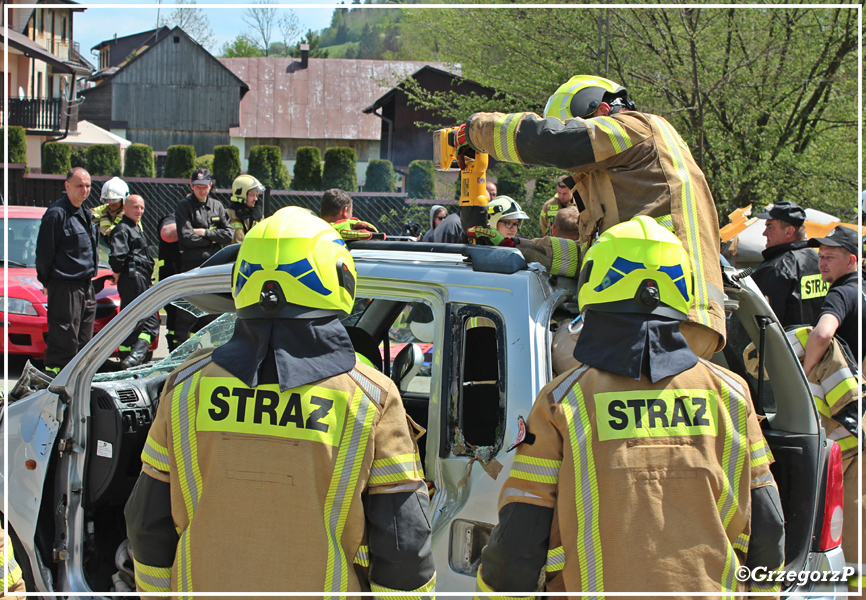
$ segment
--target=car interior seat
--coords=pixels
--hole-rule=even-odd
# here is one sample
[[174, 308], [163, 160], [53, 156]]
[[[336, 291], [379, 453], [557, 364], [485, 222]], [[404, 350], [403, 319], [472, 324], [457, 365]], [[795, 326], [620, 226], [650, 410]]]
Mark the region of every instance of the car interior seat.
[[382, 372], [382, 360], [378, 345], [371, 335], [366, 331], [358, 327], [352, 326], [347, 326], [346, 330], [356, 352], [368, 359], [375, 367], [378, 371]]
[[406, 391], [410, 382], [417, 374], [420, 370], [423, 364], [424, 355], [419, 345], [414, 343], [408, 343], [399, 351], [394, 360], [392, 369], [391, 378], [401, 392]]

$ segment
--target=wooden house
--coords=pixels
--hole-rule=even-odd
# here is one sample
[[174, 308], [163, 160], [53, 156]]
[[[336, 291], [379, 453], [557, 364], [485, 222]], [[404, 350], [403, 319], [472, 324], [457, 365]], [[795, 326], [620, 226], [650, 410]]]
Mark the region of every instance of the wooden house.
[[[152, 43], [144, 43], [118, 66], [112, 66], [109, 59], [97, 86], [81, 91], [85, 100], [80, 110], [80, 117], [136, 143], [148, 144], [155, 151], [165, 151], [169, 145], [194, 145], [197, 155], [212, 154], [214, 146], [230, 144], [229, 129], [238, 125], [239, 108], [241, 100], [249, 89], [246, 83], [179, 28], [175, 27], [166, 33], [157, 29]], [[96, 48], [104, 48], [105, 41]]]
[[[410, 162], [417, 160], [433, 160], [433, 151], [431, 133], [426, 129], [418, 127], [415, 123], [442, 123], [443, 117], [432, 110], [409, 105], [409, 98], [405, 90], [406, 83], [402, 82], [363, 109], [362, 113], [379, 117], [381, 126], [379, 155], [384, 159], [390, 160], [398, 170], [407, 169]], [[480, 96], [491, 98], [496, 90], [430, 65], [426, 65], [407, 78], [414, 80], [420, 89], [435, 92], [453, 91], [462, 94], [474, 93]]]

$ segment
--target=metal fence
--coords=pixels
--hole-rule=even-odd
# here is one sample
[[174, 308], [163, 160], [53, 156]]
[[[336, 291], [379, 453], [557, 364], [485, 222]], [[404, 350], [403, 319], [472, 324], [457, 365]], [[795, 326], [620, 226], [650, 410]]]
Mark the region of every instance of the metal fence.
[[[439, 202], [433, 200], [408, 198], [404, 193], [378, 193], [352, 192], [354, 217], [370, 222], [380, 230], [391, 235], [398, 235], [404, 232], [405, 224], [414, 223], [421, 232], [429, 228], [429, 213], [431, 206]], [[188, 180], [180, 179], [123, 178], [130, 188], [130, 193], [141, 195], [145, 200], [145, 211], [142, 221], [143, 230], [154, 249], [158, 244], [157, 224], [165, 216], [174, 213], [177, 203], [191, 191]], [[23, 169], [9, 169], [9, 204], [48, 207], [59, 198], [64, 189], [65, 175], [23, 174]], [[264, 215], [269, 216], [284, 206], [300, 206], [319, 214], [322, 191], [299, 192], [276, 190], [267, 190], [264, 196]], [[99, 205], [101, 190], [108, 177], [92, 177], [92, 189], [85, 206], [92, 209]], [[230, 189], [216, 189], [210, 194], [226, 206], [230, 205]]]
[[[395, 235], [406, 233], [407, 225], [413, 224], [417, 231], [422, 233], [430, 227], [429, 212], [432, 205], [444, 203], [440, 200], [408, 198], [405, 193], [386, 193], [357, 192], [349, 194], [353, 197], [353, 216], [371, 223], [386, 234]], [[191, 191], [188, 180], [157, 178], [124, 178], [133, 194], [141, 195], [146, 201], [142, 228], [154, 249], [158, 244], [157, 224], [164, 216], [174, 213], [177, 203]], [[24, 165], [10, 165], [7, 171], [9, 182], [9, 204], [49, 207], [64, 191], [65, 175], [24, 174]], [[301, 206], [318, 215], [323, 191], [299, 191], [267, 190], [264, 196], [264, 215], [269, 216], [284, 206]], [[521, 226], [520, 235], [531, 238], [539, 236], [539, 214], [542, 202], [526, 202], [520, 203], [530, 219]], [[100, 204], [101, 188], [110, 177], [92, 177], [92, 191], [84, 206], [92, 209]], [[230, 206], [230, 189], [215, 189], [211, 196]], [[445, 207], [450, 211], [457, 211], [453, 203]]]

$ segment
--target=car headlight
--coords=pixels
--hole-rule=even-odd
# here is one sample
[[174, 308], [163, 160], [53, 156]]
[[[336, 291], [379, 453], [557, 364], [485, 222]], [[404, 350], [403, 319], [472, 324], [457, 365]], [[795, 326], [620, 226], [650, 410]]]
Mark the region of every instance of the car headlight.
[[[16, 298], [8, 298], [8, 308], [9, 314], [15, 314], [37, 316], [38, 314], [33, 304], [27, 300]], [[0, 295], [0, 310], [4, 309], [3, 308], [5, 298]]]

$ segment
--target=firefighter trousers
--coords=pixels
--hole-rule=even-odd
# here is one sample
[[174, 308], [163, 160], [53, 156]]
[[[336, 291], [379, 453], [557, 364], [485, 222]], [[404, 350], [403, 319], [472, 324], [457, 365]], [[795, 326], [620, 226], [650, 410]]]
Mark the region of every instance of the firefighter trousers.
[[[117, 283], [118, 290], [121, 300], [121, 311], [151, 286], [149, 278], [135, 270], [134, 272], [121, 274]], [[139, 322], [134, 331], [128, 336], [123, 345], [129, 348], [134, 344], [136, 339], [141, 337], [151, 342], [157, 336], [160, 322], [158, 312]]]

